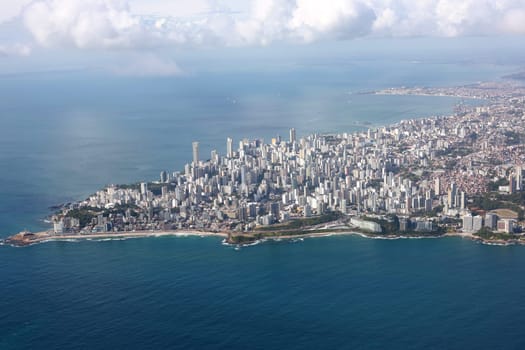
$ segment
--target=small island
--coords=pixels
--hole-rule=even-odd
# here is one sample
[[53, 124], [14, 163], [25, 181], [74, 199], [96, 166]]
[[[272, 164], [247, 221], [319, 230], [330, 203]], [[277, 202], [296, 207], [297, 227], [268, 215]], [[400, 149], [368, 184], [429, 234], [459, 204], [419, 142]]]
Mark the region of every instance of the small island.
[[390, 126], [372, 127], [357, 133], [314, 134], [298, 139], [294, 128], [290, 129], [286, 140], [278, 136], [269, 141], [226, 139], [226, 153], [221, 155], [216, 149], [202, 161], [198, 141], [192, 144], [192, 162], [185, 165], [183, 171], [161, 171], [158, 180], [125, 185], [110, 185], [84, 200], [58, 206], [51, 218], [54, 228], [40, 233], [22, 232], [5, 239], [4, 243], [20, 246], [52, 240], [126, 238], [169, 235], [220, 236], [226, 244], [245, 245], [265, 240], [324, 236], [335, 234], [356, 234], [377, 238], [397, 238], [458, 236], [493, 244], [524, 244], [525, 239], [522, 235], [525, 203], [524, 169], [525, 165], [525, 88], [508, 83], [482, 83], [454, 88], [397, 88], [374, 92], [384, 94], [418, 94], [483, 99], [487, 104], [475, 107], [463, 104], [456, 108], [454, 115], [402, 121]]

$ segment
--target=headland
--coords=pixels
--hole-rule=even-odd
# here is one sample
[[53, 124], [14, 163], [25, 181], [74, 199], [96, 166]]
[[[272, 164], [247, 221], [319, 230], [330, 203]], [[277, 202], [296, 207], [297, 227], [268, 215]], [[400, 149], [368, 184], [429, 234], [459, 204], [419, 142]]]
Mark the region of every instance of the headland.
[[335, 234], [357, 234], [377, 238], [434, 237], [460, 236], [492, 244], [521, 244], [525, 202], [525, 88], [508, 83], [481, 83], [453, 88], [397, 88], [373, 92], [380, 94], [418, 94], [483, 99], [487, 104], [475, 108], [466, 104], [458, 105], [453, 115], [407, 120], [388, 126], [372, 127], [357, 133], [313, 134], [299, 139], [292, 127], [286, 140], [278, 136], [267, 142], [260, 139], [226, 140], [226, 153], [222, 155], [215, 150], [203, 161], [197, 140], [191, 145], [192, 162], [187, 164], [182, 171], [162, 171], [158, 180], [124, 185], [110, 185], [81, 201], [58, 206], [51, 218], [54, 227], [47, 232], [35, 233], [23, 232], [5, 239], [5, 244], [26, 245], [50, 240], [124, 238], [170, 235], [221, 236], [230, 244], [250, 244], [258, 240], [314, 237]]

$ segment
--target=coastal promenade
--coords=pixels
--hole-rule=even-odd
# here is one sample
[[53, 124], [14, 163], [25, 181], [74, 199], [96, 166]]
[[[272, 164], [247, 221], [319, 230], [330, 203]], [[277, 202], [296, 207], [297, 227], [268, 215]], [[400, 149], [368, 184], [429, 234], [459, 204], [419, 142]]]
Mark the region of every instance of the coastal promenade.
[[330, 228], [324, 230], [312, 232], [305, 231], [294, 234], [280, 234], [277, 232], [270, 232], [256, 240], [245, 243], [234, 243], [231, 239], [232, 235], [239, 234], [232, 232], [210, 232], [194, 230], [176, 231], [159, 231], [127, 232], [92, 234], [59, 235], [55, 234], [51, 231], [45, 231], [33, 233], [23, 232], [9, 237], [0, 243], [20, 247], [49, 242], [96, 240], [115, 240], [137, 238], [170, 237], [216, 237], [223, 238], [223, 243], [238, 246], [249, 245], [266, 241], [296, 240], [298, 239], [327, 237], [343, 235], [354, 235], [370, 239], [384, 239], [388, 240], [401, 239], [422, 239], [435, 238], [458, 237], [490, 245], [498, 245], [502, 246], [513, 245], [525, 245], [525, 240], [517, 239], [512, 241], [504, 240], [493, 240], [483, 239], [471, 233], [461, 232], [450, 232], [440, 235], [417, 235], [411, 236], [391, 234], [381, 235], [363, 232], [355, 228], [339, 229], [335, 230]]

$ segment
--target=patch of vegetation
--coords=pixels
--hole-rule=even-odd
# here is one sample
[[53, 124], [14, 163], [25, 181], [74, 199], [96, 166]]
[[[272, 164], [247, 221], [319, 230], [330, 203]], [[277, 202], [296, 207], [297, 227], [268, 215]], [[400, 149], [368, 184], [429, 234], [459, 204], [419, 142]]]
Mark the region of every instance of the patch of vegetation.
[[445, 161], [445, 169], [450, 170], [454, 169], [455, 168], [457, 164], [457, 160], [453, 159], [452, 159]]
[[102, 214], [106, 217], [110, 215], [110, 214], [115, 215], [122, 214], [120, 215], [125, 215], [127, 210], [129, 209], [130, 211], [131, 216], [135, 216], [134, 217], [138, 216], [138, 212], [140, 209], [139, 207], [133, 204], [119, 204], [121, 205], [117, 205], [113, 208], [104, 210]]
[[452, 158], [456, 158], [465, 156], [470, 154], [473, 153], [473, 149], [463, 144], [461, 144], [450, 148], [436, 151], [436, 156], [440, 157], [444, 157], [446, 156]]
[[381, 179], [372, 179], [374, 180], [369, 180], [367, 186], [376, 190], [377, 191], [379, 191], [382, 183], [384, 181]]
[[411, 172], [407, 172], [402, 174], [403, 177], [413, 182], [417, 182], [420, 181], [421, 177]]
[[[474, 142], [478, 139], [479, 135], [475, 132], [472, 132], [469, 136], [468, 134], [468, 138], [472, 144]], [[481, 122], [478, 120], [476, 121], [471, 121], [471, 123], [474, 123], [479, 122], [477, 123]]]
[[174, 184], [164, 183], [148, 183], [148, 190], [152, 192], [155, 196], [160, 196], [162, 193], [162, 187], [167, 187], [168, 191], [174, 191], [176, 186]]
[[488, 187], [489, 191], [498, 191], [500, 185], [501, 186], [505, 186], [509, 185], [509, 180], [505, 178], [501, 178], [496, 181], [492, 182], [489, 182]]
[[116, 188], [119, 189], [127, 189], [136, 190], [140, 190], [140, 183], [135, 183], [137, 184], [122, 184], [116, 185]]
[[[161, 195], [162, 191], [162, 187], [166, 186], [167, 187], [169, 191], [173, 191], [175, 189], [176, 185], [171, 183], [167, 183], [149, 182], [151, 183], [147, 183], [148, 189], [150, 191], [155, 195], [157, 196]], [[139, 191], [141, 188], [141, 183], [136, 183], [134, 184], [120, 184], [115, 186], [119, 189], [128, 189], [135, 190]]]
[[486, 227], [483, 227], [483, 228], [476, 232], [474, 235], [487, 240], [506, 240], [513, 239], [517, 238], [514, 235], [505, 233], [497, 232], [495, 232], [490, 229]]
[[450, 217], [446, 217], [441, 220], [441, 222], [442, 224], [447, 225], [453, 225], [460, 224], [462, 223], [462, 219]]
[[68, 212], [66, 216], [67, 217], [78, 219], [80, 223], [80, 227], [82, 228], [91, 223], [92, 219], [97, 216], [100, 212], [99, 208], [83, 207], [85, 208], [73, 209], [69, 211]]
[[413, 213], [414, 216], [433, 217], [439, 216], [438, 215], [438, 214], [443, 212], [443, 208], [445, 208], [441, 205], [435, 207], [430, 211], [421, 210]]
[[487, 193], [481, 196], [477, 196], [473, 198], [472, 206], [477, 207], [483, 210], [489, 211], [497, 209], [509, 209], [516, 212], [518, 215], [518, 220], [520, 221], [524, 219], [524, 211], [522, 207], [525, 203], [525, 192], [519, 192], [511, 194]]
[[525, 143], [525, 134], [512, 131], [509, 130], [504, 132], [504, 136], [506, 137], [505, 143], [510, 146], [511, 145], [515, 145]]
[[234, 244], [246, 244], [251, 243], [262, 238], [262, 234], [239, 234], [237, 235], [231, 235], [229, 238], [229, 243]]

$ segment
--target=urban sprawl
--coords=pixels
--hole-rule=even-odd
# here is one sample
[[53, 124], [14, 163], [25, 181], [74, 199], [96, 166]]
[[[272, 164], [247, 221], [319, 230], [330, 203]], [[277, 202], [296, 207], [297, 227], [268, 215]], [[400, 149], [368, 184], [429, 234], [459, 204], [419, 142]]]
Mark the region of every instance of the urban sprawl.
[[452, 88], [400, 88], [374, 92], [382, 94], [414, 94], [484, 99], [482, 106], [459, 105], [453, 115], [401, 121], [396, 124], [353, 133], [313, 134], [299, 139], [293, 127], [285, 139], [277, 137], [266, 143], [261, 140], [226, 140], [226, 154], [213, 150], [208, 160], [203, 160], [197, 141], [193, 143], [193, 161], [180, 172], [161, 172], [158, 181], [127, 185], [111, 185], [83, 201], [62, 206], [53, 217], [55, 235], [193, 229], [212, 232], [235, 232], [238, 237], [270, 228], [288, 228], [287, 223], [330, 216], [333, 221], [372, 234], [438, 234], [461, 231], [491, 238], [519, 237], [523, 218], [525, 157], [525, 89], [506, 83], [481, 83], [475, 85]]

